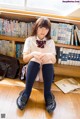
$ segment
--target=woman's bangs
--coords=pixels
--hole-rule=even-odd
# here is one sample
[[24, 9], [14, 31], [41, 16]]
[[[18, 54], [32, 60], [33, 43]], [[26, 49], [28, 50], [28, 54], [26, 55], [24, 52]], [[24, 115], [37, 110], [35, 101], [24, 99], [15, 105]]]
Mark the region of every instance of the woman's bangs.
[[45, 27], [46, 29], [50, 29], [50, 25], [49, 25], [48, 21], [44, 20], [46, 21], [42, 21], [39, 25], [40, 28]]

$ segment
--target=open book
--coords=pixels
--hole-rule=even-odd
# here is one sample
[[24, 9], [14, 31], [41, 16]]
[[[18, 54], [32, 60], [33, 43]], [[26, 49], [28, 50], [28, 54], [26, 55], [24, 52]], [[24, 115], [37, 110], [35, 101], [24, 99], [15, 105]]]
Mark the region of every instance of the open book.
[[67, 93], [77, 89], [80, 88], [80, 83], [75, 80], [76, 79], [70, 78], [65, 78], [63, 79], [55, 82], [55, 84], [65, 93]]

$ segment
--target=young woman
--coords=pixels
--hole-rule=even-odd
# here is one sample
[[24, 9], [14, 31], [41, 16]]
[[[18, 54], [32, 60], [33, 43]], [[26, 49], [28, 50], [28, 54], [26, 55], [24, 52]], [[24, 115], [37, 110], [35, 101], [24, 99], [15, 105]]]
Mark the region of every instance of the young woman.
[[54, 95], [51, 92], [51, 86], [52, 82], [54, 79], [54, 75], [53, 64], [55, 64], [56, 60], [56, 53], [54, 41], [52, 40], [50, 35], [51, 33], [51, 23], [49, 19], [48, 18], [44, 18], [42, 17], [38, 19], [35, 23], [32, 33], [32, 35], [26, 39], [24, 46], [23, 53], [23, 59], [25, 63], [28, 63], [28, 65], [26, 79], [26, 85], [24, 91], [22, 91], [17, 99], [17, 105], [19, 109], [23, 110], [25, 107], [27, 103], [31, 93], [32, 87], [37, 75], [40, 70], [40, 67], [42, 71], [42, 75], [44, 83], [44, 96], [46, 108], [48, 112], [53, 112], [56, 106], [56, 103]]

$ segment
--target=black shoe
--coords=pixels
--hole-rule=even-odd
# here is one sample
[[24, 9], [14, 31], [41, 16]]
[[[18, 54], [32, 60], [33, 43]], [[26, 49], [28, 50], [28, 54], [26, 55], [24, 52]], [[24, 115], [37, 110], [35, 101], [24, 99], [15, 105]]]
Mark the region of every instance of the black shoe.
[[47, 96], [47, 98], [45, 98], [46, 106], [47, 111], [50, 113], [52, 113], [56, 107], [56, 103], [55, 98], [53, 94], [49, 94], [51, 95]]
[[28, 99], [27, 95], [23, 92], [25, 91], [22, 91], [17, 99], [17, 101], [16, 102], [19, 109], [22, 110], [24, 109], [27, 103]]

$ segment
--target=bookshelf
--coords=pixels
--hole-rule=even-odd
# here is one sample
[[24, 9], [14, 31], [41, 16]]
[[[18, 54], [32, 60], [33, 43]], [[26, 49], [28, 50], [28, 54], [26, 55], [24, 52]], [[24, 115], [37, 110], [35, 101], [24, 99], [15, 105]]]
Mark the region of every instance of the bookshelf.
[[[75, 18], [65, 17], [58, 16], [47, 14], [38, 13], [34, 12], [21, 11], [15, 10], [4, 9], [0, 9], [0, 18], [2, 18], [12, 20], [18, 20], [24, 22], [32, 22], [36, 21], [36, 19], [40, 16], [47, 16], [52, 22], [56, 21], [54, 22], [68, 23], [72, 24], [77, 25], [80, 30], [80, 20], [79, 18]], [[54, 66], [54, 68], [55, 74], [60, 75], [70, 76], [75, 77], [80, 77], [80, 67], [76, 66], [70, 66], [59, 64], [56, 63]], [[9, 40], [13, 42], [13, 51], [14, 51], [13, 55], [14, 57], [16, 56], [15, 54], [16, 50], [15, 52], [15, 46], [16, 42], [24, 43], [25, 39], [25, 36], [24, 38], [22, 37], [16, 37], [12, 36], [0, 35], [0, 40]], [[80, 50], [80, 46], [75, 46], [63, 44], [56, 43], [56, 47], [60, 47], [69, 48], [73, 49]], [[23, 63], [22, 59], [20, 57], [20, 62]], [[75, 72], [76, 70], [76, 74]]]
[[56, 75], [62, 75], [68, 77], [76, 77], [80, 78], [80, 67], [76, 66], [65, 65], [59, 64], [55, 64], [54, 67], [54, 71]]
[[0, 35], [0, 40], [5, 39], [3, 40], [8, 40], [18, 42], [23, 42], [24, 44], [25, 38], [17, 37], [10, 36]]
[[[21, 42], [24, 43], [26, 38], [14, 37], [2, 35], [0, 35], [0, 40], [5, 39], [3, 40], [8, 40], [17, 42]], [[58, 43], [54, 44], [58, 47], [62, 47], [69, 48], [78, 49], [79, 51], [80, 47], [80, 46], [76, 46], [63, 44], [59, 43], [61, 44]]]
[[61, 44], [57, 43], [56, 42], [56, 47], [61, 47], [74, 49], [80, 50], [80, 46], [76, 46], [63, 44], [59, 43]]

